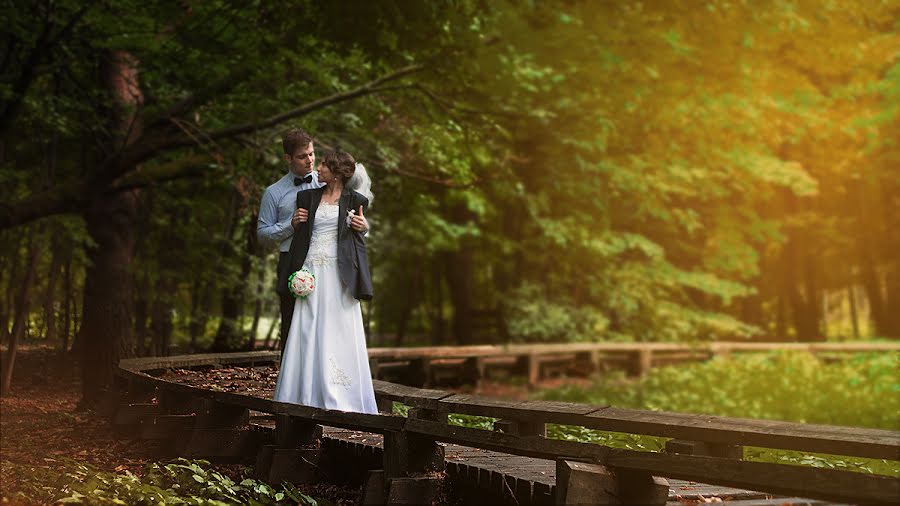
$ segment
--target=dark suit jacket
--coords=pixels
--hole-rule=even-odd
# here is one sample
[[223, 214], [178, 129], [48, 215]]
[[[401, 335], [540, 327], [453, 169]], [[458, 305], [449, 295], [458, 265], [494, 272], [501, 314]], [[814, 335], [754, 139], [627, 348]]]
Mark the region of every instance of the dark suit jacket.
[[[368, 262], [364, 234], [354, 230], [346, 224], [347, 212], [351, 209], [358, 210], [361, 205], [365, 211], [368, 207], [368, 199], [355, 191], [345, 188], [339, 200], [337, 251], [338, 266], [341, 282], [357, 300], [370, 300], [373, 296], [371, 277]], [[321, 201], [324, 188], [300, 191], [297, 195], [297, 207], [308, 209], [309, 213], [308, 221], [299, 225], [294, 234], [289, 253], [288, 269], [279, 273], [279, 287], [287, 288], [289, 274], [302, 268], [309, 250], [316, 211]]]

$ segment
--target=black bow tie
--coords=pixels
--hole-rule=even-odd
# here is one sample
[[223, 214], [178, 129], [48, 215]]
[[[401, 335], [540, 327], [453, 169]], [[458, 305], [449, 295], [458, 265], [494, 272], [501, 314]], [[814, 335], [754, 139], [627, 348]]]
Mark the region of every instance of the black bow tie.
[[312, 182], [312, 174], [309, 174], [304, 177], [295, 177], [294, 180], [294, 185], [297, 186], [303, 183], [308, 183]]

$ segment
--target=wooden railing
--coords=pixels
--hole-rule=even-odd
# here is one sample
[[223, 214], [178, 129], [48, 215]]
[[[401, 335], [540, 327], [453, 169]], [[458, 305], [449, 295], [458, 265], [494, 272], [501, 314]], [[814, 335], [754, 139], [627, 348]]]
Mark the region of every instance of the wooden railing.
[[[191, 411], [195, 416], [188, 421], [177, 418], [180, 427], [201, 430], [212, 422], [218, 427], [245, 424], [248, 410], [274, 415], [280, 444], [294, 444], [313, 435], [315, 424], [384, 434], [384, 490], [394, 485], [399, 490], [408, 478], [444, 468], [441, 442], [557, 461], [557, 502], [565, 505], [585, 496], [592, 483], [609, 480], [632, 502], [665, 502], [658, 477], [676, 478], [787, 495], [862, 504], [896, 504], [900, 494], [900, 480], [892, 477], [837, 470], [747, 461], [741, 459], [743, 445], [900, 461], [900, 431], [842, 427], [659, 412], [549, 401], [508, 401], [411, 387], [375, 381], [376, 397], [383, 414], [347, 413], [284, 403], [237, 393], [219, 392], [155, 378], [168, 369], [260, 365], [279, 361], [278, 352], [252, 352], [239, 354], [201, 355], [123, 360], [117, 373], [118, 400], [125, 403], [154, 388], [163, 408], [153, 424], [169, 424], [167, 417], [190, 417], [177, 412]], [[671, 438], [664, 453], [638, 451], [546, 438], [546, 424], [565, 424], [593, 429]], [[448, 415], [454, 413], [497, 418], [493, 432], [448, 424]], [[393, 401], [410, 406], [408, 418], [390, 414]], [[197, 418], [198, 401], [207, 417]]]
[[374, 378], [386, 377], [404, 383], [427, 387], [440, 382], [439, 371], [450, 370], [445, 376], [470, 383], [476, 383], [485, 376], [485, 369], [504, 369], [527, 377], [529, 384], [534, 384], [541, 379], [545, 370], [552, 367], [589, 374], [608, 366], [624, 369], [635, 375], [643, 375], [653, 366], [709, 359], [713, 357], [745, 352], [761, 352], [781, 350], [803, 351], [822, 356], [835, 357], [853, 353], [876, 352], [900, 352], [900, 343], [818, 343], [742, 342], [654, 343], [573, 343], [449, 346], [402, 348], [369, 348], [369, 356]]

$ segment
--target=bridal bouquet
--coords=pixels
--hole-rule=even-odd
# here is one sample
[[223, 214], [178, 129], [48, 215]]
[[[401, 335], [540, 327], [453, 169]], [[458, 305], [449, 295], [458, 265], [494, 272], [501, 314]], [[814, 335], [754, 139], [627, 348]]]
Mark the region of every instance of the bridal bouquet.
[[289, 289], [295, 298], [304, 298], [314, 290], [315, 286], [315, 276], [304, 268], [291, 274], [288, 279]]

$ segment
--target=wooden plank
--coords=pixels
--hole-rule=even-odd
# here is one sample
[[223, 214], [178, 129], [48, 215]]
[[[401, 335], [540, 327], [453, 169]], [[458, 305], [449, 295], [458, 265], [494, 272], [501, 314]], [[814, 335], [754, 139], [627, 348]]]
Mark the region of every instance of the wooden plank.
[[703, 481], [709, 483], [797, 496], [871, 504], [893, 504], [900, 495], [900, 480], [890, 477], [817, 468], [755, 462], [709, 457], [634, 451], [609, 448], [600, 445], [552, 440], [536, 437], [520, 438], [490, 431], [451, 426], [429, 421], [409, 419], [405, 430], [433, 437], [437, 440], [527, 456], [552, 459], [558, 457], [587, 458], [611, 467], [645, 472], [657, 476]]
[[678, 413], [657, 412], [608, 407], [593, 409], [589, 405], [548, 401], [528, 401], [520, 402], [486, 398], [463, 394], [457, 394], [440, 399], [437, 410], [446, 413], [458, 413], [521, 421], [565, 424], [618, 432], [651, 435], [734, 445], [755, 446], [894, 460], [900, 460], [900, 432], [877, 429], [842, 427], [764, 420], [743, 419]]
[[575, 424], [584, 420], [584, 416], [597, 410], [597, 406], [583, 404], [554, 401], [511, 401], [465, 394], [455, 394], [442, 398], [438, 403], [438, 411], [445, 413], [456, 413], [491, 417], [523, 422], [545, 423]]
[[184, 355], [165, 357], [147, 357], [124, 359], [120, 360], [119, 368], [135, 371], [162, 369], [172, 369], [205, 366], [221, 366], [221, 365], [270, 362], [280, 362], [280, 352], [272, 351], [259, 351], [255, 352], [227, 353]]
[[607, 407], [588, 414], [580, 425], [590, 428], [619, 432], [654, 435], [675, 438], [747, 446], [756, 446], [883, 459], [900, 460], [900, 431], [807, 424], [780, 421], [732, 418], [703, 415], [649, 411]]
[[373, 380], [373, 384], [376, 397], [384, 398], [403, 403], [412, 407], [420, 407], [428, 409], [437, 409], [437, 401], [451, 395], [450, 393], [441, 390], [423, 389], [377, 380]]

